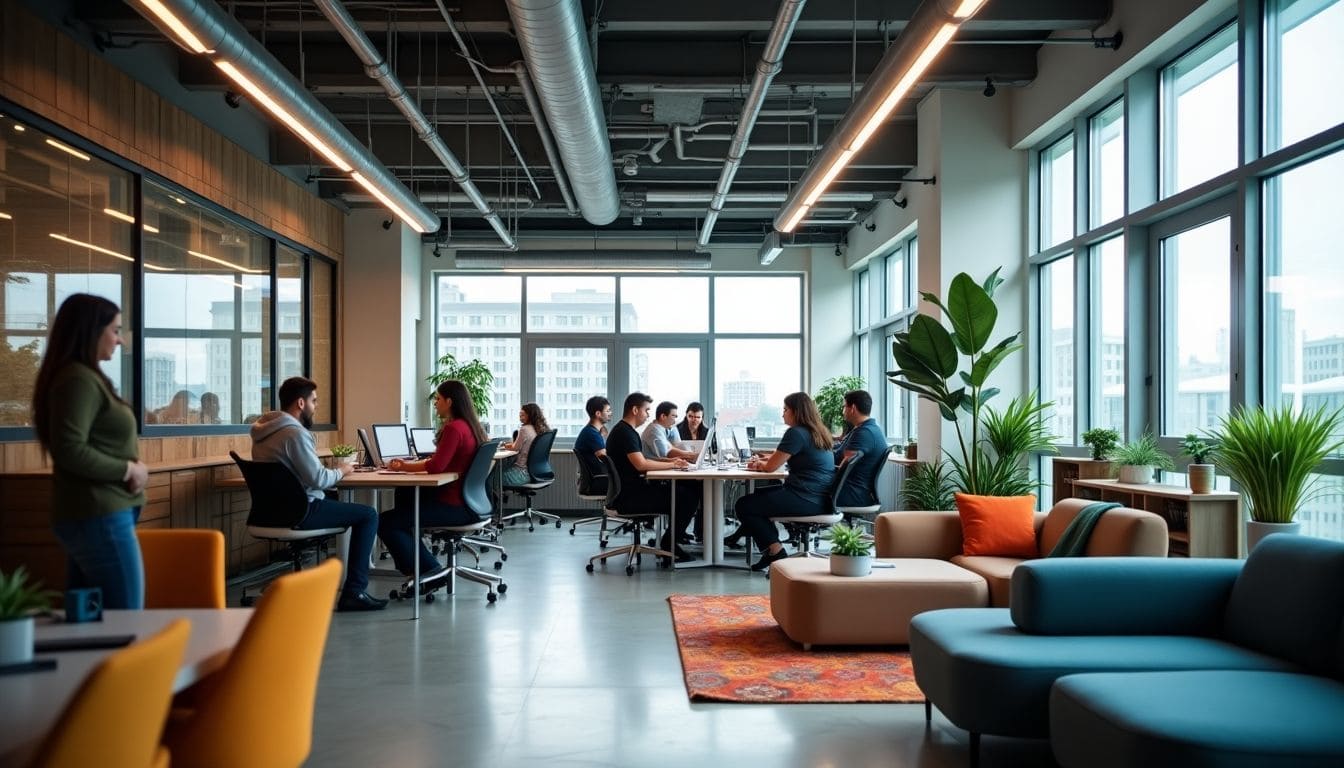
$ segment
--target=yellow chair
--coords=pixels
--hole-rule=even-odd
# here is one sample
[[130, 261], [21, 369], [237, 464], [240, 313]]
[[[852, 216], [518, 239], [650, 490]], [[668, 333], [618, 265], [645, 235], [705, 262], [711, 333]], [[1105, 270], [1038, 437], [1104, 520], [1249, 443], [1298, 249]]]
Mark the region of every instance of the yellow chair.
[[342, 564], [333, 558], [312, 569], [281, 576], [261, 595], [254, 614], [225, 666], [191, 690], [191, 709], [173, 709], [164, 741], [172, 753], [174, 766], [273, 768], [297, 768], [310, 753], [317, 680], [337, 589], [342, 575]]
[[33, 768], [79, 768], [96, 765], [102, 768], [167, 768], [170, 755], [160, 742], [172, 694], [172, 684], [180, 666], [190, 631], [190, 624], [185, 618], [174, 621], [157, 634], [109, 656], [90, 673], [42, 744], [33, 763]]
[[145, 608], [225, 609], [225, 560], [224, 537], [220, 531], [204, 529], [146, 529], [137, 531], [145, 572]]

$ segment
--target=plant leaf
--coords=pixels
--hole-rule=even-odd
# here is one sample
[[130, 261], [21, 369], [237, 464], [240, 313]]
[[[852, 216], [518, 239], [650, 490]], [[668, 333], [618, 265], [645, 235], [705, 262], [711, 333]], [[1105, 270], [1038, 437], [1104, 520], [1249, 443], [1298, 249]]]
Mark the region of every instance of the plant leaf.
[[907, 334], [909, 349], [927, 368], [944, 378], [952, 376], [957, 370], [959, 359], [956, 348], [950, 335], [944, 327], [928, 315], [916, 315]]
[[967, 274], [963, 272], [954, 277], [948, 291], [948, 318], [954, 330], [954, 337], [961, 352], [968, 355], [978, 354], [987, 342], [996, 324], [998, 310], [990, 295]]

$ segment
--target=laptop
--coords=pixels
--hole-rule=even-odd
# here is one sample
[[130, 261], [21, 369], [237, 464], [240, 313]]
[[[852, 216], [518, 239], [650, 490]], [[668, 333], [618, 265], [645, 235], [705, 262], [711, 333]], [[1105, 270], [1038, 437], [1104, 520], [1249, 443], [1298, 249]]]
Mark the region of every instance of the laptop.
[[409, 432], [406, 425], [402, 424], [376, 424], [372, 426], [374, 440], [379, 458], [379, 465], [384, 466], [393, 459], [402, 459], [415, 460], [417, 457], [411, 446]]
[[367, 431], [363, 428], [357, 428], [357, 435], [364, 453], [364, 461], [362, 466], [369, 468], [376, 468], [382, 465], [379, 458], [371, 442]]
[[736, 445], [740, 459], [745, 462], [750, 459], [753, 451], [750, 444], [750, 438], [747, 427], [743, 426], [733, 426], [732, 431], [733, 441]]
[[704, 468], [710, 464], [708, 457], [710, 452], [710, 446], [714, 442], [715, 432], [715, 428], [711, 427], [708, 432], [706, 438], [698, 450], [695, 461], [689, 463], [685, 470], [692, 470]]
[[434, 453], [436, 442], [436, 434], [434, 430], [430, 428], [410, 428], [410, 435], [412, 447], [418, 456], [422, 458], [430, 456]]

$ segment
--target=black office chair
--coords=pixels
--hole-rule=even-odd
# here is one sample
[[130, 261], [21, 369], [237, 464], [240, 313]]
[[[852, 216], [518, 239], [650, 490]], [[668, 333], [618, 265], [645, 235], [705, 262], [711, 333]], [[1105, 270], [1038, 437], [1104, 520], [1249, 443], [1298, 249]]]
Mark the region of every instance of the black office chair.
[[[594, 476], [583, 456], [576, 448], [573, 452], [577, 463], [577, 495], [582, 500], [594, 502], [605, 502], [607, 497], [607, 475], [603, 474]], [[609, 518], [605, 514], [581, 519], [571, 525], [570, 534], [575, 535], [577, 526], [596, 523], [600, 524], [600, 530], [599, 535], [600, 545], [604, 548], [608, 545], [609, 537], [607, 526]]]
[[556, 436], [556, 430], [549, 430], [535, 437], [529, 449], [527, 464], [529, 479], [527, 483], [516, 485], [505, 485], [503, 490], [517, 493], [527, 498], [527, 505], [525, 509], [502, 516], [501, 521], [513, 524], [518, 517], [527, 518], [529, 532], [534, 530], [534, 518], [539, 518], [545, 522], [554, 521], [556, 529], [562, 527], [559, 516], [533, 509], [532, 502], [536, 493], [551, 485], [555, 479], [555, 474], [550, 462], [550, 452]]
[[[873, 526], [873, 518], [882, 509], [877, 486], [892, 449], [889, 445], [877, 458], [871, 478], [864, 497], [866, 503], [858, 505], [835, 505], [836, 511], [842, 514], [848, 526], [865, 528], [871, 534]], [[862, 451], [858, 451], [848, 460], [847, 465], [855, 464], [864, 458]], [[845, 486], [836, 485], [837, 493], [832, 497], [836, 499], [840, 498], [838, 491]]]
[[[420, 592], [428, 604], [435, 600], [434, 591], [441, 587], [449, 594], [453, 593], [457, 576], [487, 586], [487, 602], [494, 603], [497, 599], [496, 584], [499, 595], [507, 592], [507, 585], [501, 576], [471, 567], [457, 565], [457, 553], [467, 535], [481, 530], [491, 523], [493, 510], [488, 488], [492, 468], [499, 441], [491, 440], [480, 444], [465, 474], [461, 479], [464, 504], [479, 519], [475, 522], [457, 526], [422, 526], [421, 533], [439, 545], [447, 560], [447, 573], [429, 585], [422, 584]], [[390, 595], [394, 599], [404, 599], [413, 595], [413, 584], [408, 580], [398, 589], [393, 590]]]
[[[799, 542], [799, 549], [789, 555], [807, 557], [813, 555], [812, 546], [822, 530], [842, 521], [843, 515], [835, 509], [834, 503], [838, 490], [845, 487], [854, 468], [862, 458], [863, 452], [858, 450], [834, 477], [829, 494], [825, 500], [826, 511], [816, 515], [774, 517], [770, 518], [771, 522], [782, 525], [788, 533], [790, 541]], [[752, 538], [747, 536], [747, 561], [751, 562], [751, 550]]]
[[605, 565], [607, 559], [624, 554], [627, 555], [625, 570], [628, 575], [633, 575], [642, 559], [642, 554], [648, 553], [667, 560], [663, 561], [670, 565], [673, 554], [652, 546], [654, 539], [650, 539], [648, 546], [640, 541], [641, 531], [645, 525], [655, 526], [655, 537], [658, 533], [657, 525], [667, 514], [658, 512], [644, 512], [626, 515], [620, 513], [616, 505], [621, 492], [621, 481], [610, 455], [604, 455], [603, 460], [607, 471], [608, 487], [604, 505], [605, 515], [620, 523], [623, 529], [628, 527], [632, 532], [632, 540], [631, 544], [621, 546], [590, 557], [585, 570], [591, 574], [595, 569], [594, 563], [598, 561]]
[[[248, 533], [255, 538], [282, 544], [286, 547], [291, 571], [301, 571], [306, 552], [312, 550], [316, 559], [330, 539], [345, 532], [347, 527], [298, 529], [309, 509], [309, 498], [302, 484], [289, 468], [278, 462], [259, 462], [243, 459], [233, 450], [229, 454], [239, 468], [251, 495], [251, 507], [246, 525]], [[244, 606], [254, 605], [257, 596], [247, 594], [248, 584], [244, 584], [240, 603]], [[269, 574], [264, 572], [258, 575], [264, 581]]]

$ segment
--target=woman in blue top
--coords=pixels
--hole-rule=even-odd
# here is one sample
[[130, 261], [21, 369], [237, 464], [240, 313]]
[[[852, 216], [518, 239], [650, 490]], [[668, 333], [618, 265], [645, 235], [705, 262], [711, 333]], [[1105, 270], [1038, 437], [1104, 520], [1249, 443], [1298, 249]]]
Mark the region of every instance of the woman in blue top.
[[752, 567], [753, 571], [765, 570], [772, 562], [789, 556], [778, 538], [776, 526], [769, 518], [774, 517], [819, 515], [826, 513], [830, 504], [828, 496], [835, 469], [832, 438], [810, 396], [803, 392], [795, 392], [784, 399], [782, 417], [788, 428], [774, 452], [762, 458], [754, 458], [746, 465], [749, 470], [774, 471], [787, 463], [788, 475], [783, 485], [764, 488], [741, 498], [735, 506], [736, 516], [764, 554]]

